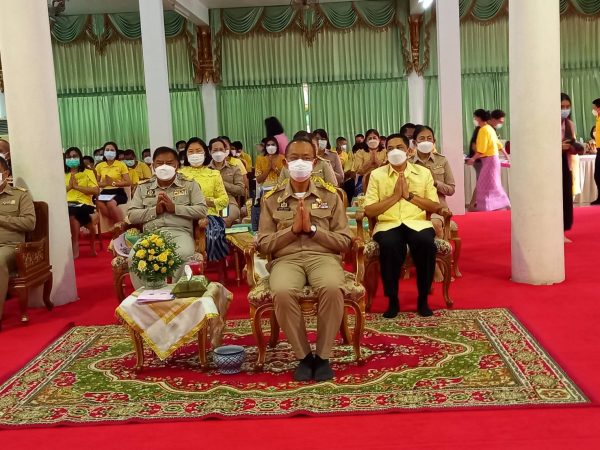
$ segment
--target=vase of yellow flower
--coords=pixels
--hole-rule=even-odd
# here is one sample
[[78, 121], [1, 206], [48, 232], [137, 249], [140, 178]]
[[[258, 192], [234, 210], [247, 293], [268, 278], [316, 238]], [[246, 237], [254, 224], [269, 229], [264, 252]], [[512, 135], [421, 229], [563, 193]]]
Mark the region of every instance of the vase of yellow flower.
[[158, 231], [147, 232], [141, 235], [133, 247], [133, 256], [131, 262], [131, 270], [144, 282], [147, 289], [158, 289], [164, 287], [167, 283], [167, 278], [172, 277], [183, 263], [182, 259], [177, 253], [177, 246], [170, 234], [156, 230]]

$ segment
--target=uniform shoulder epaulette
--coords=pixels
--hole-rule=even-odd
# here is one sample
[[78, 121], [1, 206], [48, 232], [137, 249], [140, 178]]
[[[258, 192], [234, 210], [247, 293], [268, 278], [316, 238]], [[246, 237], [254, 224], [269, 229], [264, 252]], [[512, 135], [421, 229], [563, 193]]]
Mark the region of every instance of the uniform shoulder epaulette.
[[280, 182], [271, 190], [264, 194], [264, 198], [266, 199], [273, 195], [276, 192], [278, 192], [286, 188], [286, 187], [289, 183], [289, 179], [287, 178]]
[[16, 186], [12, 186], [12, 188], [23, 192], [28, 192], [28, 190], [24, 188]]
[[154, 177], [152, 177], [147, 179], [141, 180], [139, 181], [138, 185], [144, 184], [149, 182], [153, 180]]
[[311, 178], [315, 183], [317, 186], [325, 189], [333, 193], [337, 193], [337, 189], [336, 188], [333, 184], [326, 182], [323, 178], [316, 176], [312, 176]]

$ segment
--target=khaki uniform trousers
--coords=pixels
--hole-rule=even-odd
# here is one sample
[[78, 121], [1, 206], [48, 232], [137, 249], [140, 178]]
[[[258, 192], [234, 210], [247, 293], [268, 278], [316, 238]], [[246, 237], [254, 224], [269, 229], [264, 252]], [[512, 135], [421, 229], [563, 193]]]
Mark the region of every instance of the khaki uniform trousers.
[[344, 274], [338, 255], [304, 251], [294, 254], [279, 258], [273, 262], [270, 273], [270, 287], [274, 294], [275, 313], [278, 321], [293, 349], [298, 360], [304, 358], [311, 350], [307, 337], [304, 319], [297, 299], [298, 295], [307, 284], [311, 286], [318, 292], [319, 300], [317, 319], [317, 333], [316, 354], [324, 359], [328, 359], [342, 321], [344, 309], [342, 288], [344, 281]]
[[228, 214], [224, 219], [227, 228], [230, 228], [235, 222], [235, 221], [239, 219], [241, 214], [239, 206], [235, 203], [229, 203], [228, 208]]
[[[177, 246], [177, 252], [184, 262], [195, 254], [195, 243], [191, 233], [179, 230], [167, 229], [160, 229], [169, 233], [173, 238]], [[134, 272], [130, 270], [130, 276], [133, 287], [137, 290], [145, 284]], [[178, 269], [173, 278], [175, 283], [184, 273], [184, 264]], [[129, 256], [129, 263], [131, 268], [131, 260], [133, 256], [133, 249]]]
[[10, 245], [0, 245], [0, 319], [2, 316], [3, 310], [3, 306], [7, 296], [9, 275], [15, 268], [15, 247]]

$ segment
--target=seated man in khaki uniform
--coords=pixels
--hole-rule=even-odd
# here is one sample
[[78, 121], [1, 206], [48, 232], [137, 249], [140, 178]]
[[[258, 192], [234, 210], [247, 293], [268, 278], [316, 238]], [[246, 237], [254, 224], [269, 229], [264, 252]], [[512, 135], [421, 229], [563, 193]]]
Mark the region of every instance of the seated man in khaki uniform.
[[5, 159], [0, 158], [0, 329], [4, 303], [7, 295], [9, 274], [15, 269], [15, 245], [24, 242], [26, 232], [34, 230], [36, 220], [33, 202], [31, 197], [24, 189], [12, 187], [8, 184], [9, 172], [8, 164]]
[[[331, 379], [334, 375], [328, 359], [343, 316], [343, 293], [341, 287], [344, 282], [344, 274], [341, 265], [340, 253], [350, 250], [352, 237], [343, 205], [334, 187], [319, 180], [315, 181], [310, 177], [316, 160], [315, 149], [310, 140], [299, 138], [289, 143], [286, 149], [286, 165], [289, 170], [290, 178], [265, 195], [262, 202], [258, 238], [258, 248], [261, 253], [271, 255], [273, 259], [270, 266], [270, 288], [274, 291], [275, 314], [295, 353], [300, 362], [293, 377], [299, 381], [315, 380], [320, 381]], [[314, 357], [307, 339], [305, 325], [296, 296], [307, 283], [319, 291], [316, 353]]]
[[[167, 232], [173, 236], [178, 248], [178, 253], [184, 261], [193, 255], [195, 250], [193, 234], [194, 222], [205, 218], [207, 213], [207, 206], [203, 195], [197, 183], [176, 172], [179, 165], [177, 152], [169, 147], [160, 147], [153, 153], [153, 164], [155, 176], [139, 184], [132, 199], [128, 212], [128, 221], [133, 224], [143, 224], [143, 232], [158, 230]], [[144, 284], [131, 271], [130, 276], [136, 290]], [[183, 271], [183, 267], [176, 273], [175, 278], [180, 277]]]

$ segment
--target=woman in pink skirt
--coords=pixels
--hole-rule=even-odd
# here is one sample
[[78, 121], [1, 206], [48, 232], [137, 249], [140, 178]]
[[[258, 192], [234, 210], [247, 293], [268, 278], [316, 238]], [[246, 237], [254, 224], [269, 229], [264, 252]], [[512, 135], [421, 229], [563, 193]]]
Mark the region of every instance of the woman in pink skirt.
[[501, 164], [498, 156], [498, 152], [502, 146], [493, 127], [486, 123], [490, 117], [490, 112], [482, 110], [477, 110], [474, 114], [474, 123], [480, 127], [477, 137], [476, 144], [476, 151], [473, 157], [467, 160], [467, 164], [473, 165], [477, 159], [481, 161], [481, 169], [476, 186], [476, 199], [478, 211], [489, 211], [505, 209], [510, 209], [510, 202], [508, 197], [501, 184]]

